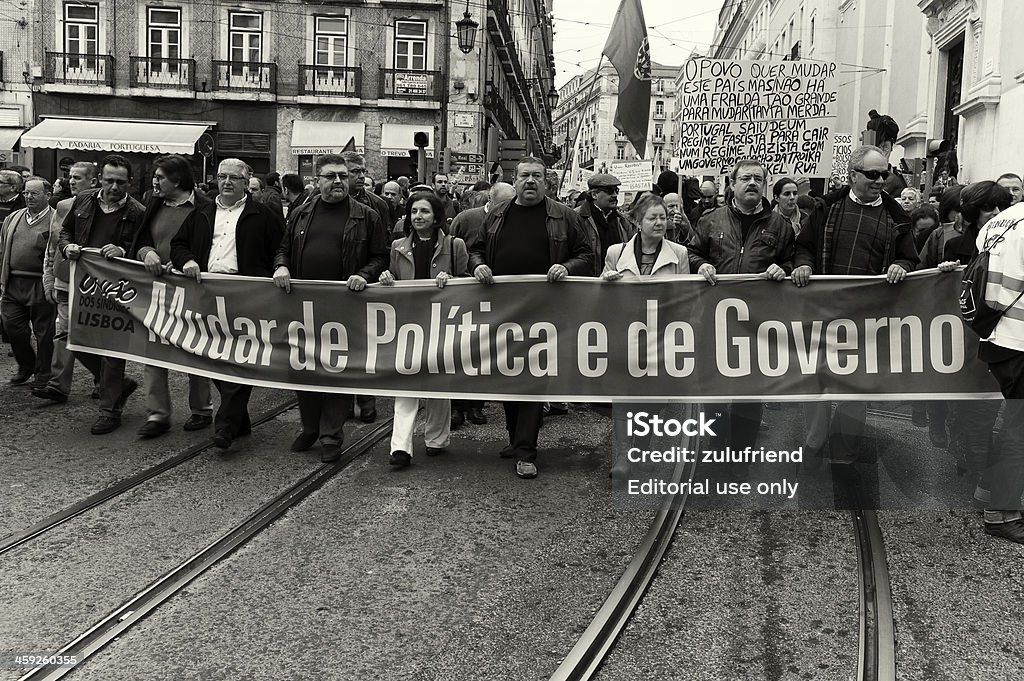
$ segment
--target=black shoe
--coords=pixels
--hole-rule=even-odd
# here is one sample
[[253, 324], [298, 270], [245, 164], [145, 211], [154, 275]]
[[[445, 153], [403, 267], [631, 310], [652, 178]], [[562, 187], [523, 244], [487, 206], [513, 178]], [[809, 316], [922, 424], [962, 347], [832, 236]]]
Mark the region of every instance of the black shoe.
[[91, 399], [96, 400], [100, 399], [100, 391], [98, 386], [94, 386], [94, 387], [90, 395]]
[[919, 411], [915, 409], [912, 413], [911, 421], [914, 426], [922, 428], [929, 425], [928, 415], [926, 410], [921, 410]]
[[132, 394], [138, 389], [139, 385], [135, 380], [129, 378], [122, 381], [122, 390], [114, 406], [114, 408], [118, 410], [123, 409], [124, 405]]
[[431, 447], [427, 446], [425, 452], [427, 456], [437, 456], [443, 454], [447, 452], [447, 448], [441, 447]]
[[407, 467], [411, 464], [411, 455], [407, 452], [399, 450], [390, 453], [389, 465], [402, 468]]
[[487, 418], [482, 409], [478, 407], [475, 407], [471, 409], [469, 418], [472, 423], [476, 425], [483, 425], [487, 424]]
[[213, 443], [217, 448], [224, 449], [230, 448], [233, 438], [226, 430], [218, 430], [213, 437]]
[[117, 417], [105, 415], [99, 417], [90, 430], [92, 434], [97, 435], [108, 434], [119, 428], [121, 424], [121, 419]]
[[461, 410], [455, 410], [453, 409], [451, 417], [451, 429], [456, 430], [463, 425], [465, 421], [465, 413]]
[[330, 463], [338, 460], [341, 456], [342, 450], [341, 445], [337, 444], [331, 445], [323, 445], [322, 452], [321, 461], [325, 463]]
[[35, 397], [52, 401], [56, 403], [63, 403], [67, 401], [68, 397], [58, 390], [49, 386], [45, 386], [46, 387], [33, 388], [31, 394]]
[[499, 456], [506, 459], [513, 458], [515, 454], [515, 448], [510, 444], [505, 447], [499, 451]]
[[19, 369], [9, 381], [9, 384], [13, 386], [19, 386], [27, 384], [32, 380], [33, 372], [31, 369]]
[[548, 409], [545, 413], [552, 416], [561, 415], [565, 415], [569, 413], [568, 405], [565, 403], [550, 403]]
[[203, 429], [211, 425], [213, 421], [211, 416], [192, 414], [186, 421], [183, 426], [184, 431], [195, 431]]
[[1011, 522], [997, 523], [984, 522], [984, 530], [986, 534], [1020, 544], [1024, 544], [1024, 521], [1020, 520], [1009, 521]]
[[138, 436], [143, 439], [147, 439], [154, 438], [169, 431], [170, 427], [169, 423], [161, 421], [149, 420], [138, 430]]
[[934, 422], [929, 424], [929, 436], [932, 444], [937, 447], [947, 447], [948, 441], [944, 422]]
[[313, 433], [301, 432], [295, 439], [291, 445], [291, 451], [296, 452], [303, 452], [308, 450], [315, 445], [319, 437], [318, 433]]
[[360, 420], [364, 423], [372, 423], [376, 420], [377, 416], [377, 410], [375, 408], [365, 411], [361, 411], [360, 416]]

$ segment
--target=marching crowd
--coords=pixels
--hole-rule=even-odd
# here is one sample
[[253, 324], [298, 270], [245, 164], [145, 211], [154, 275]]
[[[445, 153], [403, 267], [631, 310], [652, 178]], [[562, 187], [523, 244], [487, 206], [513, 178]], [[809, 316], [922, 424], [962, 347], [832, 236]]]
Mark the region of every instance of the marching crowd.
[[[69, 265], [86, 248], [98, 249], [105, 258], [137, 258], [154, 275], [174, 269], [201, 283], [205, 273], [267, 277], [287, 295], [293, 279], [335, 280], [355, 293], [376, 282], [387, 287], [402, 279], [432, 279], [441, 288], [453, 277], [472, 277], [487, 286], [499, 275], [542, 274], [554, 285], [569, 276], [599, 277], [607, 281], [695, 273], [713, 286], [722, 274], [759, 274], [772, 285], [809, 286], [816, 275], [883, 275], [896, 286], [914, 269], [937, 267], [946, 272], [991, 248], [993, 304], [1008, 309], [980, 352], [1007, 397], [999, 439], [991, 435], [1002, 405], [993, 401], [935, 402], [914, 406], [914, 425], [928, 427], [932, 444], [954, 448], [979, 476], [976, 497], [985, 506], [984, 527], [990, 534], [1024, 544], [1024, 521], [1019, 510], [1024, 484], [1024, 413], [1016, 405], [1024, 390], [1024, 309], [1018, 294], [1024, 280], [1024, 237], [1012, 227], [1024, 220], [1021, 178], [1015, 174], [947, 189], [924, 201], [889, 165], [890, 142], [855, 149], [849, 158], [847, 182], [818, 197], [800, 193], [796, 179], [780, 178], [769, 187], [766, 169], [754, 159], [736, 163], [724, 193], [712, 182], [684, 187], [675, 173], [664, 173], [650, 192], [639, 193], [628, 209], [619, 209], [619, 179], [603, 172], [589, 178], [587, 192], [557, 200], [557, 176], [538, 158], [524, 157], [515, 168], [514, 183], [479, 183], [456, 198], [446, 176], [438, 175], [432, 185], [411, 185], [406, 177], [375, 186], [358, 152], [319, 156], [314, 184], [306, 186], [296, 174], [258, 178], [237, 158], [220, 161], [212, 190], [196, 183], [189, 159], [171, 154], [156, 160], [151, 189], [140, 201], [129, 195], [133, 167], [122, 155], [110, 154], [99, 165], [75, 163], [57, 196], [49, 180], [13, 169], [0, 170], [0, 317], [18, 367], [9, 384], [30, 386], [33, 396], [57, 403], [68, 400], [76, 360], [92, 374], [100, 411], [91, 433], [107, 434], [121, 426], [121, 409], [140, 385], [125, 376], [125, 360], [67, 350]], [[396, 398], [390, 464], [399, 468], [411, 464], [414, 426], [421, 405], [424, 409], [426, 455], [444, 453], [453, 427], [487, 421], [482, 402]], [[340, 458], [346, 419], [376, 420], [376, 398], [317, 392], [298, 392], [302, 428], [291, 447], [299, 452], [320, 444], [325, 463]], [[252, 430], [247, 409], [252, 386], [214, 379], [221, 400], [215, 411], [209, 379], [189, 376], [187, 431], [213, 427], [215, 445], [224, 449]], [[805, 456], [810, 462], [857, 453], [865, 428], [866, 402], [819, 402], [805, 404]], [[509, 442], [500, 456], [513, 459], [518, 477], [536, 478], [537, 440], [545, 412], [564, 413], [565, 405], [512, 401], [503, 403]], [[167, 369], [144, 367], [145, 420], [138, 432], [141, 438], [159, 437], [170, 429], [171, 403]], [[722, 441], [735, 449], [754, 446], [763, 424], [763, 403], [705, 406], [721, 413], [729, 425]], [[993, 235], [988, 225], [1002, 210], [1000, 231]]]

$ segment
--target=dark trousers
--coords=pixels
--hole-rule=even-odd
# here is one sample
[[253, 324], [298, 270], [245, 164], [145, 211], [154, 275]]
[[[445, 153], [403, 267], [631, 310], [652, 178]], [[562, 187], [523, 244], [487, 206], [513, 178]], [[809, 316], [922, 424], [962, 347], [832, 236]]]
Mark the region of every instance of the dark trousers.
[[[46, 385], [49, 379], [54, 348], [54, 338], [56, 307], [45, 299], [41, 279], [11, 275], [8, 279], [0, 305], [0, 313], [11, 347], [20, 370], [32, 370], [35, 376], [33, 385], [41, 387]], [[33, 350], [31, 339], [35, 336], [37, 352]]]
[[101, 413], [112, 416], [120, 417], [123, 406], [120, 402], [123, 387], [126, 362], [122, 359], [83, 352], [79, 352], [74, 355], [95, 377], [99, 377], [99, 392], [100, 396], [99, 405]]
[[537, 442], [543, 419], [543, 404], [539, 402], [503, 402], [507, 428], [509, 435], [509, 446], [515, 459], [534, 462], [537, 456]]
[[343, 427], [348, 413], [351, 408], [352, 399], [351, 395], [303, 391], [296, 391], [303, 433], [318, 433], [320, 442], [323, 446], [343, 444], [344, 440]]
[[354, 406], [358, 405], [361, 413], [365, 413], [376, 409], [376, 398], [373, 396], [355, 395], [353, 399], [353, 395], [338, 395], [344, 400], [342, 404], [344, 408], [343, 411], [345, 419], [354, 414]]
[[239, 384], [215, 379], [213, 382], [221, 397], [221, 401], [214, 418], [215, 431], [227, 433], [232, 438], [241, 435], [248, 435], [251, 431], [251, 423], [248, 411], [248, 403], [252, 390], [252, 385]]
[[1019, 510], [1021, 506], [1021, 496], [1024, 491], [1024, 353], [1017, 353], [1013, 358], [989, 365], [989, 369], [998, 382], [1005, 399], [1002, 427], [1000, 435], [1001, 445], [997, 450], [998, 454], [990, 457], [992, 486], [989, 509], [1008, 511]]
[[483, 409], [485, 402], [478, 400], [452, 400], [452, 411], [460, 411], [467, 412], [475, 408]]

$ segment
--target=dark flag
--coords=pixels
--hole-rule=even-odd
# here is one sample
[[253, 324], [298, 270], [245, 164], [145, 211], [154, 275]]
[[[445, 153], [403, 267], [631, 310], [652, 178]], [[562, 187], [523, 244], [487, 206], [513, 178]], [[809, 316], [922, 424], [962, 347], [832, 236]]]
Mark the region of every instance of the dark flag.
[[651, 84], [651, 63], [649, 45], [641, 0], [622, 0], [603, 51], [615, 67], [618, 74], [618, 98], [614, 125], [630, 139], [640, 158], [644, 158], [646, 149], [650, 110]]
[[344, 147], [342, 153], [350, 151], [354, 152], [357, 150], [354, 135]]

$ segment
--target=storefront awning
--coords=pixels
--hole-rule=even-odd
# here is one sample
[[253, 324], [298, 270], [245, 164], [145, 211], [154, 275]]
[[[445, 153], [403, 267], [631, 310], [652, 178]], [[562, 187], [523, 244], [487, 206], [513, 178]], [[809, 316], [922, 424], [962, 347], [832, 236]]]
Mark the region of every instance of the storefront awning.
[[349, 142], [354, 140], [355, 150], [363, 154], [364, 144], [365, 124], [353, 122], [314, 121], [294, 120], [293, 125], [291, 147], [293, 155], [306, 155], [319, 156], [334, 153], [341, 153]]
[[166, 122], [151, 122], [107, 119], [46, 118], [22, 136], [21, 147], [65, 149], [79, 151], [108, 151], [124, 153], [182, 154], [189, 155], [194, 154], [196, 141], [210, 126], [206, 123]]
[[13, 150], [20, 136], [24, 133], [24, 129], [19, 127], [0, 127], [0, 162], [10, 162], [13, 157]]
[[414, 135], [418, 132], [425, 132], [428, 136], [428, 143], [425, 150], [427, 158], [434, 158], [434, 140], [432, 124], [417, 125], [411, 124], [382, 124], [381, 155], [387, 157], [409, 157], [409, 151], [415, 149], [414, 143]]

